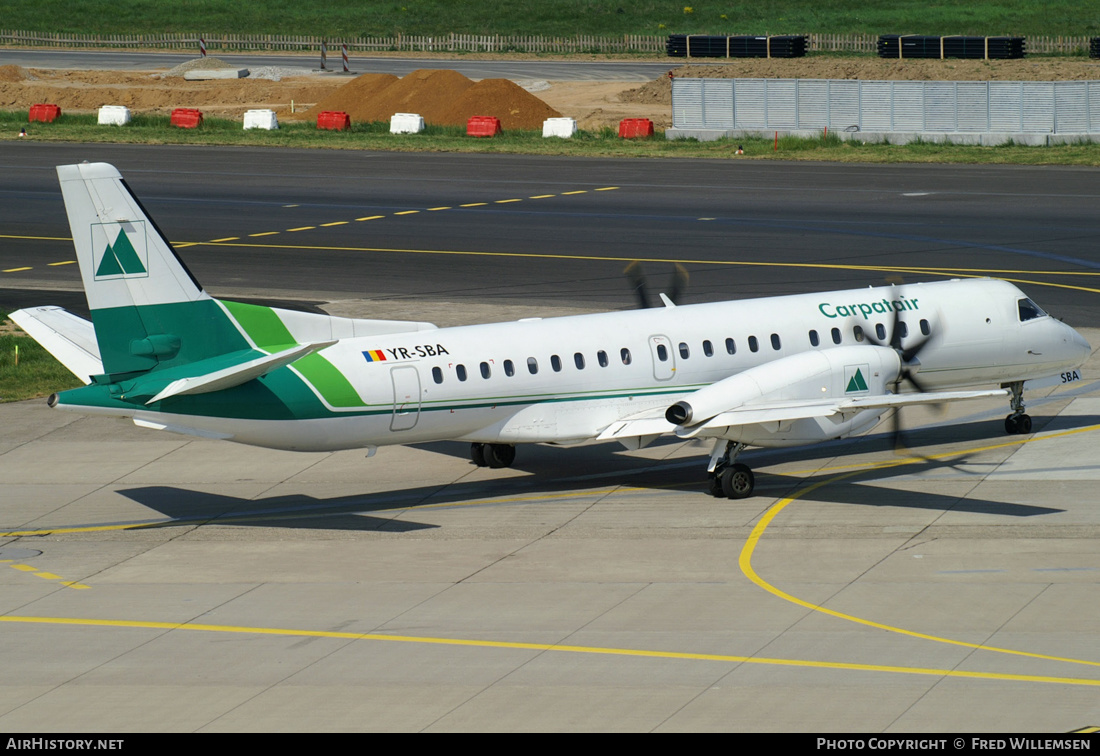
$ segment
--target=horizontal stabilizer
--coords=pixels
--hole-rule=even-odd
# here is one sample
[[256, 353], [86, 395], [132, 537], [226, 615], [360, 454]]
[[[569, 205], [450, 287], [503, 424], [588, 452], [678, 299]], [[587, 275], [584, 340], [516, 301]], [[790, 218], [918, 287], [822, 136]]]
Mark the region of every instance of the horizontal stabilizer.
[[44, 306], [19, 310], [10, 314], [9, 318], [34, 339], [78, 378], [86, 384], [91, 383], [91, 376], [100, 374], [104, 372], [93, 324], [56, 306]]
[[333, 345], [336, 341], [328, 341], [302, 345], [253, 359], [225, 368], [199, 375], [181, 378], [173, 381], [146, 403], [148, 405], [174, 396], [207, 393], [228, 389], [262, 376], [278, 368], [283, 367], [307, 355]]

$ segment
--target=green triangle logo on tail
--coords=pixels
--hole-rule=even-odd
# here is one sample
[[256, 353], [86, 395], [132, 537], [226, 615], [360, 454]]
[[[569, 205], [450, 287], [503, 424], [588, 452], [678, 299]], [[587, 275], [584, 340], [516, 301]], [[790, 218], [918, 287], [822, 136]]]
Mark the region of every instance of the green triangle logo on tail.
[[866, 380], [860, 367], [856, 367], [854, 374], [852, 374], [845, 389], [845, 393], [864, 392], [869, 390]]
[[120, 224], [118, 233], [113, 244], [107, 244], [95, 273], [95, 278], [146, 276], [148, 272], [125, 229]]

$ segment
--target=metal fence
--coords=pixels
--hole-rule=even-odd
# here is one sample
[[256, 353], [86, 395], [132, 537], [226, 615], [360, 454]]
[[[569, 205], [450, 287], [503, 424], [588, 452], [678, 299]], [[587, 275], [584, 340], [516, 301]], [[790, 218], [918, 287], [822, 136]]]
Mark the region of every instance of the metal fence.
[[681, 129], [823, 129], [877, 132], [929, 132], [1100, 133], [1100, 81], [1035, 82], [1025, 81], [954, 82], [948, 81], [878, 81], [786, 79], [681, 79], [672, 81], [673, 128]]

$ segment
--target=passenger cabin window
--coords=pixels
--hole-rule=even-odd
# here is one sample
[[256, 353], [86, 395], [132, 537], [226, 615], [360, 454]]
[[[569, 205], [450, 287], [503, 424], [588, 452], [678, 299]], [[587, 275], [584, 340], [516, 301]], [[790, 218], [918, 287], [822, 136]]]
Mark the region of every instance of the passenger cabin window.
[[608, 355], [607, 355], [606, 351], [601, 350], [597, 352], [597, 357], [598, 363], [600, 367], [607, 367], [609, 363]]
[[480, 362], [480, 371], [483, 378], [486, 379], [490, 378], [491, 374], [491, 370], [489, 364], [486, 362]]
[[878, 323], [875, 327], [877, 337], [880, 341], [884, 341], [886, 338], [886, 330], [884, 324]]
[[920, 330], [923, 335], [930, 335], [930, 326], [929, 322], [925, 319], [920, 319]]
[[534, 375], [538, 373], [538, 364], [537, 359], [533, 357], [529, 357], [527, 360], [527, 364], [528, 368], [530, 374]]
[[703, 352], [705, 356], [709, 357], [713, 356], [713, 347], [712, 343], [708, 340], [704, 340], [702, 344]]
[[815, 347], [819, 346], [820, 342], [818, 334], [816, 330], [809, 330], [809, 341], [811, 346]]
[[459, 381], [467, 381], [467, 375], [466, 368], [461, 363], [456, 366], [456, 374]]
[[443, 381], [443, 374], [441, 368], [437, 366], [432, 368], [432, 373], [433, 379], [436, 384], [441, 384]]
[[736, 347], [734, 339], [730, 338], [726, 338], [725, 343], [726, 349], [728, 354], [732, 355], [736, 353]]
[[620, 354], [623, 365], [630, 365], [632, 360], [630, 350], [626, 348], [622, 348]]
[[578, 352], [574, 356], [574, 361], [576, 366], [578, 370], [583, 370], [585, 366], [585, 360], [583, 354]]
[[557, 355], [551, 355], [551, 365], [554, 372], [560, 372], [562, 369], [562, 363], [560, 357]]
[[831, 328], [831, 337], [834, 344], [842, 344], [842, 334], [839, 328]]
[[758, 341], [755, 336], [748, 336], [748, 342], [750, 351], [754, 353], [758, 351], [759, 347]]
[[1039, 318], [1048, 315], [1038, 305], [1028, 298], [1018, 300], [1018, 305], [1019, 321], [1024, 322], [1033, 319]]
[[853, 331], [854, 337], [857, 342], [862, 343], [865, 337], [862, 327], [858, 325], [855, 325]]
[[771, 344], [773, 349], [777, 351], [781, 349], [781, 342], [780, 338], [778, 334], [773, 333], [770, 337]]
[[908, 337], [909, 333], [907, 324], [903, 321], [898, 321], [898, 327], [900, 331], [900, 337], [904, 338]]
[[503, 365], [504, 371], [506, 376], [511, 377], [515, 375], [515, 370], [514, 363], [510, 360], [504, 360]]
[[663, 362], [668, 360], [668, 350], [664, 344], [657, 344], [657, 355], [659, 360]]
[[679, 352], [682, 359], [687, 359], [690, 355], [689, 348], [687, 344], [682, 341], [679, 345]]

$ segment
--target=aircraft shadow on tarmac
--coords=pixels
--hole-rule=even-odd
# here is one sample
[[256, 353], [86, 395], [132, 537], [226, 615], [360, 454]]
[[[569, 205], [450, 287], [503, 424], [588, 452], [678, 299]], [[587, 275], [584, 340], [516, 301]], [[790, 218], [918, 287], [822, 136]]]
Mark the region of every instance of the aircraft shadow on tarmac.
[[[524, 447], [514, 468], [525, 475], [474, 480], [325, 499], [303, 493], [252, 500], [167, 486], [128, 488], [119, 493], [172, 519], [164, 525], [197, 524], [389, 532], [408, 532], [441, 526], [407, 519], [418, 508], [474, 501], [489, 506], [500, 499], [509, 506], [538, 506], [559, 492], [602, 491], [619, 485], [636, 492], [672, 490], [697, 491], [701, 501], [710, 501], [702, 489], [703, 445], [698, 456], [658, 461], [624, 454], [611, 444], [578, 448]], [[873, 483], [921, 474], [935, 476], [938, 471], [953, 471], [957, 475], [980, 475], [1001, 463], [977, 459], [966, 453], [934, 460], [921, 453], [943, 443], [984, 442], [994, 446], [1007, 440], [1000, 420], [937, 426], [905, 432], [904, 441], [914, 458], [909, 463], [868, 469], [820, 487], [800, 497], [801, 502], [913, 508], [1018, 517], [1030, 517], [1058, 513], [1063, 509], [889, 487], [879, 487]], [[858, 455], [893, 450], [893, 434], [882, 433], [812, 447], [748, 452], [743, 458], [750, 464]], [[817, 480], [758, 471], [757, 490], [759, 496], [777, 498], [791, 495], [809, 482]], [[1100, 416], [1036, 416], [1035, 429], [1048, 431], [1073, 430], [1100, 424]], [[420, 450], [452, 457], [466, 457], [469, 445], [451, 442], [415, 445]], [[539, 493], [537, 501], [516, 501], [515, 498]], [[728, 506], [743, 506], [743, 502], [730, 501]]]

